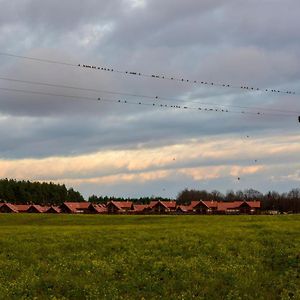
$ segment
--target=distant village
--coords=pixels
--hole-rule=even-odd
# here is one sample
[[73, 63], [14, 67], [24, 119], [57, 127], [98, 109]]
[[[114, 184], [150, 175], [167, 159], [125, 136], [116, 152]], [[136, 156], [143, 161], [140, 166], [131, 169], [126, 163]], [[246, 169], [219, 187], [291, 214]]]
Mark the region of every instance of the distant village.
[[58, 214], [62, 213], [67, 214], [269, 214], [292, 213], [300, 213], [300, 189], [293, 189], [287, 193], [280, 193], [273, 191], [263, 194], [258, 191], [251, 189], [243, 191], [228, 191], [225, 195], [217, 191], [195, 190], [191, 190], [185, 189], [178, 193], [176, 199], [172, 199], [157, 197], [128, 198], [128, 199], [113, 197], [92, 195], [86, 200], [78, 191], [59, 184], [40, 182], [19, 181], [11, 179], [0, 179], [0, 213], [49, 213]]
[[0, 213], [39, 213], [62, 214], [257, 214], [261, 213], [261, 201], [237, 201], [229, 202], [207, 201], [192, 201], [190, 205], [179, 205], [174, 201], [159, 201], [152, 201], [148, 204], [136, 204], [131, 201], [111, 201], [105, 204], [97, 204], [89, 202], [64, 202], [61, 206], [28, 205], [21, 205], [9, 203], [0, 203]]

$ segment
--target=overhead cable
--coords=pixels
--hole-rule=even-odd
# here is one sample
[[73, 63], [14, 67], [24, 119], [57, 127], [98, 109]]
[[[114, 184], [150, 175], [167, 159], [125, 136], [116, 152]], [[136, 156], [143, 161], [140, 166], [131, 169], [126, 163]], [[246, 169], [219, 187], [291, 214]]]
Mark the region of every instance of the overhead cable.
[[[129, 93], [117, 91], [113, 91], [97, 89], [80, 87], [76, 86], [66, 85], [51, 83], [36, 81], [23, 80], [19, 79], [12, 78], [0, 76], [0, 80], [35, 85], [60, 88], [77, 90], [82, 91], [86, 91], [98, 93], [103, 93], [121, 96], [150, 99], [157, 101], [159, 100], [164, 101], [170, 101], [180, 103], [187, 102], [187, 100], [179, 99], [168, 97], [154, 96], [138, 94]], [[223, 107], [244, 109], [257, 110], [269, 112], [276, 112], [288, 114], [295, 114], [299, 115], [300, 113], [299, 111], [286, 110], [273, 108], [256, 107], [250, 106], [233, 105], [229, 104], [225, 104], [206, 102], [201, 101], [201, 102], [197, 101], [197, 102], [193, 101], [194, 104], [214, 106]]]
[[295, 95], [296, 93], [295, 91], [275, 89], [263, 88], [255, 87], [248, 84], [242, 84], [238, 86], [226, 83], [221, 83], [209, 81], [201, 80], [193, 80], [181, 77], [175, 76], [162, 75], [157, 73], [153, 74], [147, 74], [142, 72], [127, 70], [123, 70], [117, 69], [113, 67], [100, 66], [88, 64], [76, 63], [78, 64], [54, 60], [34, 57], [18, 55], [13, 54], [9, 53], [0, 52], [0, 56], [5, 56], [34, 61], [55, 64], [59, 64], [67, 66], [78, 67], [94, 70], [100, 71], [111, 72], [119, 73], [131, 76], [139, 76], [149, 78], [176, 81], [184, 83], [197, 84], [203, 86], [217, 87], [237, 89], [252, 92], [256, 91], [272, 93], [291, 95]]
[[123, 99], [111, 99], [100, 97], [93, 97], [73, 95], [60, 94], [49, 92], [44, 92], [12, 88], [0, 87], [0, 90], [11, 92], [21, 93], [28, 94], [40, 95], [65, 98], [72, 99], [87, 100], [100, 102], [106, 102], [124, 104], [128, 104], [140, 106], [156, 107], [161, 108], [170, 108], [180, 110], [196, 110], [200, 112], [217, 113], [224, 113], [245, 114], [255, 116], [262, 116], [266, 115], [271, 116], [291, 116], [290, 114], [261, 112], [259, 111], [255, 112], [247, 111], [239, 111], [224, 109], [218, 109], [206, 106], [196, 106], [198, 107], [192, 106], [183, 105], [167, 104], [163, 104], [158, 102], [154, 102], [150, 103], [149, 102], [145, 102], [141, 100], [137, 102], [132, 101]]

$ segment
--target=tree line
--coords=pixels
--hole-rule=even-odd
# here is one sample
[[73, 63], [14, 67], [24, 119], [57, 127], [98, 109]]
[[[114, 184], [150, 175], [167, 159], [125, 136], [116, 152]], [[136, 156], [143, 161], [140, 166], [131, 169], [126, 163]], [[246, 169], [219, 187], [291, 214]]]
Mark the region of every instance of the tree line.
[[[286, 193], [279, 193], [275, 191], [270, 191], [264, 194], [254, 189], [249, 189], [242, 191], [236, 191], [230, 190], [225, 194], [216, 190], [210, 191], [203, 190], [185, 189], [178, 194], [176, 200], [178, 205], [187, 205], [194, 201], [202, 200], [207, 201], [248, 201], [261, 200], [262, 210], [276, 210], [280, 212], [287, 212], [300, 213], [300, 188], [296, 188]], [[51, 205], [60, 205], [64, 202], [69, 201], [76, 202], [80, 202], [84, 201], [84, 197], [80, 193], [72, 188], [67, 189], [64, 184], [45, 183], [25, 181], [19, 181], [12, 179], [0, 179], [0, 202], [9, 202], [15, 204], [28, 204]], [[110, 201], [131, 201], [138, 204], [148, 204], [152, 201], [156, 200], [167, 201], [172, 200], [168, 198], [156, 197], [126, 198], [122, 197], [113, 197], [92, 195], [88, 199], [89, 202], [96, 203], [106, 203]]]
[[264, 194], [256, 190], [252, 189], [247, 189], [243, 191], [236, 191], [230, 190], [225, 194], [222, 193], [216, 190], [209, 192], [205, 190], [192, 190], [185, 189], [178, 194], [177, 199], [177, 204], [187, 205], [191, 203], [191, 201], [197, 201], [201, 200], [206, 201], [253, 201], [257, 200], [261, 201], [261, 210], [275, 210], [281, 212], [285, 212], [300, 213], [300, 188], [295, 188], [286, 193], [279, 193], [275, 191], [270, 191]]
[[82, 202], [84, 199], [82, 195], [77, 191], [72, 188], [67, 189], [65, 185], [56, 184], [52, 183], [45, 183], [25, 181], [19, 181], [12, 179], [0, 179], [0, 202], [8, 202], [14, 204], [28, 204], [51, 205], [59, 205], [66, 201]]

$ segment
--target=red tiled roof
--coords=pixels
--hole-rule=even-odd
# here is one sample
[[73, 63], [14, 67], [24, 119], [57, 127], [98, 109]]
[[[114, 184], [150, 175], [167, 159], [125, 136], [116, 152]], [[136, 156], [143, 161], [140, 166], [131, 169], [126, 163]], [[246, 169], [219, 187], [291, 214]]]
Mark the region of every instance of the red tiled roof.
[[[193, 211], [198, 205], [202, 205], [208, 208], [217, 208], [218, 211], [237, 210], [245, 206], [249, 209], [255, 209], [261, 207], [261, 201], [235, 201], [227, 202], [205, 201], [192, 201], [190, 205], [181, 205], [177, 206], [177, 210], [178, 209], [184, 212]], [[143, 204], [135, 204], [131, 201], [112, 201], [107, 204], [112, 204], [120, 210], [131, 210], [136, 212], [140, 212], [153, 209], [157, 205], [161, 205], [168, 210], [176, 209], [176, 202], [174, 201], [151, 201], [149, 205]], [[54, 206], [49, 207], [45, 206], [37, 205], [16, 205], [9, 203], [0, 203], [0, 207], [2, 210], [4, 205], [12, 212], [27, 212], [29, 208], [34, 208], [38, 212], [46, 212], [50, 211], [60, 213], [61, 211], [60, 207]], [[64, 202], [63, 206], [67, 207], [72, 213], [80, 212], [78, 210], [87, 210], [91, 209], [90, 205], [98, 213], [103, 213], [107, 212], [107, 205], [103, 204], [95, 204], [88, 202]]]
[[217, 202], [215, 201], [200, 201], [203, 203], [209, 208], [217, 208]]
[[206, 201], [200, 200], [202, 201], [193, 201], [196, 202], [194, 206], [193, 204], [193, 208], [195, 208], [200, 205], [200, 206], [203, 205], [209, 209], [216, 208], [217, 208], [218, 202], [214, 201]]
[[159, 202], [155, 200], [156, 201], [150, 201], [149, 208], [151, 208], [157, 204]]
[[170, 210], [175, 210], [177, 205], [176, 202], [177, 201], [159, 201], [161, 200], [157, 201], [152, 207], [149, 208], [152, 209], [153, 209], [158, 206], [161, 205], [167, 210], [169, 211]]
[[179, 211], [186, 212], [194, 210], [192, 209], [194, 208], [190, 205], [181, 205], [177, 206], [176, 210], [181, 210]]
[[129, 201], [110, 201], [109, 203], [113, 204], [114, 205], [121, 210], [126, 208], [128, 209], [129, 207], [129, 210], [132, 206], [133, 202]]
[[48, 213], [52, 211], [57, 212], [55, 213], [60, 213], [61, 211], [61, 209], [57, 206], [51, 206], [49, 207], [43, 212]]
[[90, 202], [88, 202], [84, 201], [86, 202], [64, 202], [63, 205], [65, 205], [72, 213], [76, 213], [79, 210], [84, 210], [88, 209], [88, 208], [90, 204]]
[[106, 213], [107, 211], [107, 209], [104, 205], [100, 204], [91, 204], [94, 209], [95, 209], [97, 213]]
[[10, 203], [3, 203], [1, 207], [1, 208], [5, 206], [7, 207], [12, 211], [16, 213], [18, 212], [18, 210], [15, 205], [14, 205]]
[[244, 203], [247, 203], [243, 201], [235, 201], [233, 202], [228, 202], [233, 204], [231, 205], [234, 207], [238, 207]]
[[190, 205], [189, 206], [193, 208], [201, 201], [191, 201]]
[[18, 211], [19, 212], [26, 212], [30, 206], [31, 205], [20, 205], [16, 204], [14, 205], [15, 207]]
[[177, 204], [176, 205], [176, 201], [159, 201], [162, 205], [169, 209], [175, 209]]
[[260, 201], [235, 201], [231, 202], [218, 202], [217, 210], [220, 211], [224, 211], [228, 209], [239, 209], [241, 205], [246, 204], [251, 208], [260, 208]]
[[244, 203], [243, 201], [235, 201], [233, 202], [218, 202], [217, 210], [220, 211], [225, 211], [229, 209], [237, 209], [241, 206], [240, 205]]
[[45, 206], [37, 205], [32, 204], [34, 205], [30, 205], [28, 209], [27, 210], [27, 211], [32, 208], [37, 210], [38, 212], [42, 213], [48, 209], [50, 207]]
[[77, 209], [87, 209], [89, 207], [90, 203], [91, 202], [64, 202], [64, 204], [76, 210]]
[[227, 209], [231, 209], [235, 206], [233, 206], [233, 202], [218, 202], [217, 209], [219, 211], [226, 211]]
[[144, 204], [134, 204], [133, 206], [133, 210], [137, 212], [141, 212], [150, 207], [148, 206], [150, 205]]
[[74, 204], [66, 202], [64, 202], [60, 208], [62, 209], [63, 207], [64, 206], [68, 208], [71, 212], [76, 213], [76, 206]]
[[247, 204], [252, 208], [260, 208], [261, 206], [261, 202], [259, 201], [246, 201]]

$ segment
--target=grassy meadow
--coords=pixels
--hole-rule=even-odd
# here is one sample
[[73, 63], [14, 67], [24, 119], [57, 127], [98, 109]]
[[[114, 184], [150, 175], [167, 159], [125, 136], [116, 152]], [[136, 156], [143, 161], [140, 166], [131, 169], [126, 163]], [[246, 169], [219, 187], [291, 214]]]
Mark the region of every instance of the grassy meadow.
[[0, 214], [0, 299], [300, 299], [300, 215], [264, 216], [135, 216], [81, 215]]

